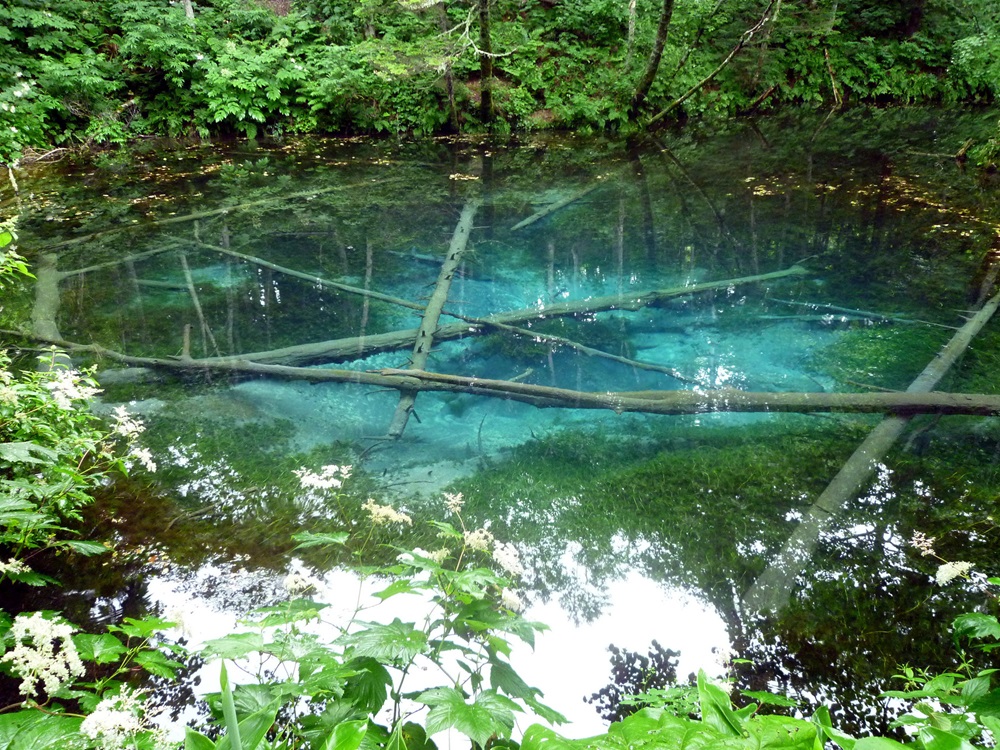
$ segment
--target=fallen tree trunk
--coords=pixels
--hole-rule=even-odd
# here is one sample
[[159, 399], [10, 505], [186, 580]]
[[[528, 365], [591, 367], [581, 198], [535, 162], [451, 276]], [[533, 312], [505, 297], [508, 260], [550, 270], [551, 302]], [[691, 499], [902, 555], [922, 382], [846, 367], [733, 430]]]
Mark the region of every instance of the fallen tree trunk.
[[517, 231], [538, 221], [584, 197], [602, 185], [602, 181], [606, 175], [602, 175], [597, 177], [594, 183], [560, 200], [559, 200], [540, 210], [511, 227], [511, 231]]
[[[434, 339], [441, 313], [449, 295], [452, 280], [460, 265], [473, 227], [473, 220], [480, 204], [479, 200], [470, 200], [462, 210], [459, 221], [454, 232], [434, 289], [427, 305], [415, 338], [411, 361], [411, 369], [418, 370], [424, 369], [434, 344]], [[410, 415], [414, 408], [418, 389], [405, 389], [400, 392], [400, 399], [388, 430], [388, 438], [398, 439], [402, 436]]]
[[461, 393], [522, 402], [541, 408], [593, 409], [665, 415], [699, 415], [722, 412], [836, 413], [872, 413], [911, 416], [919, 414], [981, 416], [1000, 416], [1000, 395], [946, 393], [942, 392], [815, 393], [803, 392], [758, 392], [734, 390], [686, 391], [589, 392], [523, 383], [512, 380], [495, 380], [393, 368], [368, 371], [285, 366], [253, 362], [238, 358], [170, 359], [128, 356], [97, 345], [78, 344], [59, 339], [48, 339], [10, 330], [0, 330], [0, 334], [12, 338], [30, 339], [57, 346], [71, 352], [84, 353], [130, 366], [166, 370], [183, 374], [226, 373], [251, 377], [263, 377], [319, 383], [330, 382], [352, 383], [399, 390]]
[[[810, 275], [806, 268], [796, 265], [786, 269], [770, 273], [622, 295], [614, 295], [534, 307], [495, 315], [482, 319], [483, 323], [466, 323], [442, 325], [435, 332], [435, 339], [439, 341], [486, 333], [496, 324], [513, 325], [541, 319], [614, 310], [635, 310], [674, 298], [750, 284]], [[264, 363], [297, 365], [316, 364], [357, 359], [377, 353], [407, 348], [412, 345], [419, 329], [408, 329], [386, 333], [321, 342], [240, 355], [240, 359]]]
[[[793, 534], [743, 596], [742, 603], [745, 611], [777, 612], [789, 604], [796, 579], [812, 556], [822, 535], [846, 509], [849, 503], [871, 478], [882, 459], [903, 432], [914, 412], [895, 411], [875, 428], [852, 455], [821, 495], [806, 512]], [[907, 389], [906, 396], [924, 400], [937, 394], [929, 393], [964, 352], [974, 337], [990, 319], [1000, 305], [999, 293], [959, 330]], [[879, 393], [868, 396], [897, 395]]]

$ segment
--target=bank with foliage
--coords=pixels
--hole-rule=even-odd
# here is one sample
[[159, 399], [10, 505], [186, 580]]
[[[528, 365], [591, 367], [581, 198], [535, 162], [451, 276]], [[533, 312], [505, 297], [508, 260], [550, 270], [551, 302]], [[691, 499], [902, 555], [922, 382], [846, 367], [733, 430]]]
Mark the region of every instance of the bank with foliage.
[[[428, 135], [438, 133], [556, 129], [636, 131], [686, 119], [753, 113], [787, 105], [836, 108], [859, 104], [993, 104], [1000, 89], [1000, 21], [994, 4], [983, 0], [824, 0], [799, 4], [774, 0], [579, 0], [480, 0], [433, 2], [418, 0], [66, 0], [57, 4], [36, 0], [5, 0], [0, 6], [0, 124], [0, 162], [10, 164], [23, 155], [77, 144], [120, 144], [141, 136], [279, 136], [299, 133]], [[973, 144], [972, 155], [988, 162], [996, 144]]]

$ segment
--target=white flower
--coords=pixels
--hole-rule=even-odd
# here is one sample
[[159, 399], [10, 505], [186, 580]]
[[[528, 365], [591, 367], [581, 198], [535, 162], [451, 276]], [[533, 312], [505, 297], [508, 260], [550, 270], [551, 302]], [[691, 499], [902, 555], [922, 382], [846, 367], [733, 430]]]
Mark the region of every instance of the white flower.
[[72, 401], [88, 400], [100, 392], [99, 388], [93, 387], [83, 382], [77, 370], [63, 370], [54, 371], [52, 380], [48, 381], [45, 385], [51, 392], [53, 398], [58, 406], [65, 410], [70, 410], [74, 407]]
[[935, 537], [928, 537], [923, 533], [919, 531], [914, 531], [909, 544], [921, 552], [921, 556], [931, 556], [935, 555], [935, 551], [933, 547]]
[[128, 457], [130, 459], [134, 459], [143, 465], [146, 470], [152, 473], [156, 473], [157, 466], [153, 459], [150, 451], [146, 448], [137, 446], [132, 449]]
[[444, 496], [446, 499], [446, 507], [451, 513], [458, 514], [463, 507], [464, 501], [462, 493], [455, 494], [446, 492]]
[[466, 546], [474, 550], [483, 551], [488, 551], [490, 546], [494, 540], [493, 536], [486, 528], [481, 528], [476, 530], [464, 532], [464, 541]]
[[16, 407], [18, 403], [18, 395], [15, 389], [5, 385], [0, 385], [0, 405], [7, 405], [11, 407]]
[[450, 551], [446, 548], [442, 548], [435, 551], [428, 551], [421, 548], [415, 548], [412, 553], [404, 552], [397, 557], [401, 562], [408, 563], [412, 563], [415, 555], [426, 559], [430, 559], [440, 565], [448, 558]]
[[99, 750], [121, 750], [137, 746], [136, 741], [139, 734], [152, 732], [157, 745], [162, 744], [156, 740], [166, 739], [155, 735], [163, 735], [162, 730], [154, 730], [143, 717], [140, 699], [141, 693], [124, 690], [121, 694], [104, 699], [82, 722], [80, 728], [81, 734], [96, 742]]
[[962, 561], [946, 562], [939, 567], [935, 574], [935, 580], [938, 585], [945, 585], [955, 578], [966, 575], [973, 567], [973, 563]]
[[10, 558], [6, 563], [0, 562], [0, 576], [10, 574], [17, 574], [30, 571], [30, 568], [21, 561], [15, 558]]
[[115, 421], [114, 430], [116, 433], [130, 440], [133, 439], [145, 430], [145, 426], [142, 421], [129, 413], [124, 405], [118, 405], [114, 410]]
[[509, 589], [504, 588], [501, 592], [501, 605], [514, 612], [519, 612], [523, 607], [523, 602], [517, 594]]
[[19, 692], [28, 698], [34, 698], [38, 692], [38, 682], [42, 683], [46, 694], [51, 695], [67, 684], [84, 674], [85, 670], [71, 637], [74, 629], [70, 624], [64, 621], [46, 619], [41, 612], [34, 612], [30, 616], [18, 615], [13, 624], [10, 633], [16, 645], [0, 661], [10, 663], [13, 672], [22, 679]]
[[352, 469], [350, 465], [339, 466], [335, 465], [325, 465], [318, 474], [313, 472], [304, 467], [293, 472], [300, 478], [300, 483], [303, 488], [328, 489], [339, 489], [343, 486], [343, 482], [350, 477]]
[[368, 511], [371, 520], [374, 525], [381, 525], [389, 523], [395, 523], [404, 524], [412, 526], [412, 521], [411, 517], [404, 513], [397, 511], [390, 505], [381, 505], [376, 503], [372, 498], [362, 505], [363, 510]]
[[496, 542], [493, 552], [493, 558], [505, 571], [514, 576], [522, 576], [525, 570], [519, 558], [518, 550], [511, 544], [505, 544], [501, 542]]
[[310, 577], [297, 572], [292, 572], [283, 579], [283, 586], [290, 595], [295, 596], [301, 595], [309, 592], [314, 591], [318, 588], [318, 582]]

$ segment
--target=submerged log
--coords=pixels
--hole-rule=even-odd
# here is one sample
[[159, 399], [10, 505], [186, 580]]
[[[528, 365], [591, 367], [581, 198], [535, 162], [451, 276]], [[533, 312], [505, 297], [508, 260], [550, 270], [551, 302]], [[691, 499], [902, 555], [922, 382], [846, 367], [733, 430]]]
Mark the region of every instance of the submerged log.
[[[914, 412], [895, 411], [875, 428], [852, 455], [820, 496], [806, 512], [793, 534], [743, 596], [742, 605], [746, 611], [778, 612], [789, 604], [796, 579], [813, 555], [823, 532], [829, 529], [874, 474], [882, 459], [903, 432]], [[937, 395], [930, 392], [964, 352], [973, 339], [1000, 306], [1000, 293], [991, 299], [974, 317], [967, 321], [907, 389], [905, 396], [924, 401]], [[892, 394], [876, 393], [867, 396], [896, 396]]]
[[601, 186], [602, 181], [607, 175], [602, 175], [597, 177], [594, 183], [576, 192], [547, 206], [511, 227], [511, 231], [517, 231], [536, 222], [581, 199]]
[[[449, 294], [452, 280], [460, 265], [473, 227], [473, 220], [480, 204], [480, 200], [470, 200], [462, 210], [459, 221], [454, 232], [434, 289], [422, 317], [421, 324], [415, 337], [411, 360], [411, 368], [415, 370], [423, 370], [433, 347], [440, 316]], [[418, 389], [405, 389], [400, 392], [400, 399], [388, 430], [388, 438], [399, 439], [402, 435], [414, 407]]]
[[192, 374], [216, 373], [321, 383], [330, 382], [352, 383], [399, 390], [460, 393], [517, 401], [545, 408], [593, 409], [666, 415], [700, 415], [723, 412], [840, 413], [872, 413], [910, 416], [921, 414], [982, 416], [1000, 416], [1000, 396], [982, 394], [894, 392], [863, 393], [755, 392], [729, 389], [697, 391], [680, 390], [672, 391], [590, 392], [523, 383], [516, 380], [496, 380], [392, 368], [367, 371], [326, 368], [294, 367], [257, 363], [238, 358], [170, 359], [128, 356], [100, 346], [36, 337], [18, 331], [0, 330], [0, 335], [40, 341], [77, 353], [88, 353], [97, 358], [132, 366]]
[[[440, 325], [435, 332], [435, 340], [439, 341], [486, 333], [496, 324], [515, 325], [535, 320], [580, 314], [589, 314], [613, 310], [635, 310], [679, 297], [745, 285], [810, 275], [803, 266], [795, 265], [789, 268], [769, 273], [642, 292], [607, 296], [540, 306], [494, 315], [483, 319], [484, 323], [468, 323]], [[418, 328], [287, 347], [279, 349], [242, 354], [239, 359], [264, 363], [298, 365], [315, 364], [356, 359], [382, 352], [403, 349], [412, 346]]]

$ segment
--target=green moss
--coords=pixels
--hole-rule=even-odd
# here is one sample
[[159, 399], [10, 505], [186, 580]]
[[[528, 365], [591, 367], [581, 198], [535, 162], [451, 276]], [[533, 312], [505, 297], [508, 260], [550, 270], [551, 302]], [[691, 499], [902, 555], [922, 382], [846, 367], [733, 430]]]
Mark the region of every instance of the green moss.
[[818, 370], [833, 377], [846, 387], [860, 387], [871, 386], [894, 389], [905, 389], [937, 354], [949, 337], [948, 330], [914, 325], [891, 327], [878, 326], [852, 329], [845, 332], [832, 344], [813, 355], [811, 365]]

